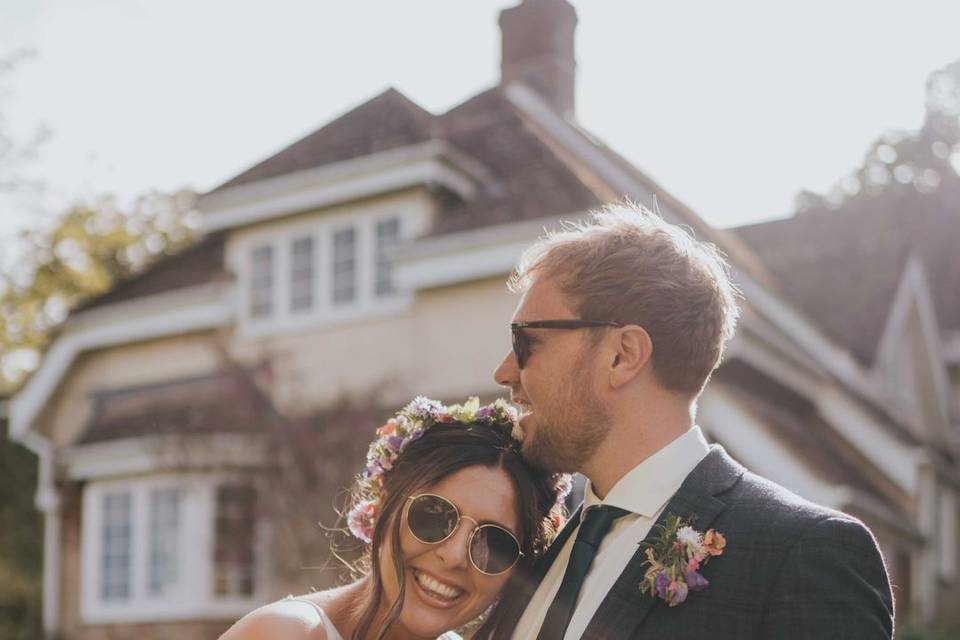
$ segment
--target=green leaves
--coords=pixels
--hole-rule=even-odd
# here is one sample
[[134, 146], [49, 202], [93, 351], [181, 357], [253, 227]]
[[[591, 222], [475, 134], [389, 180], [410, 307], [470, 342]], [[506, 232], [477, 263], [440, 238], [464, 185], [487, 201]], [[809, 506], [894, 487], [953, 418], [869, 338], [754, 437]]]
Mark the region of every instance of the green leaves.
[[66, 317], [70, 309], [109, 290], [119, 281], [141, 271], [156, 259], [174, 252], [189, 243], [192, 230], [194, 194], [185, 191], [173, 194], [151, 193], [137, 199], [128, 210], [121, 210], [112, 198], [103, 198], [96, 203], [76, 205], [59, 217], [52, 227], [32, 230], [22, 234], [13, 252], [17, 259], [0, 276], [0, 394], [10, 394], [37, 364], [39, 357], [50, 341], [51, 333]]

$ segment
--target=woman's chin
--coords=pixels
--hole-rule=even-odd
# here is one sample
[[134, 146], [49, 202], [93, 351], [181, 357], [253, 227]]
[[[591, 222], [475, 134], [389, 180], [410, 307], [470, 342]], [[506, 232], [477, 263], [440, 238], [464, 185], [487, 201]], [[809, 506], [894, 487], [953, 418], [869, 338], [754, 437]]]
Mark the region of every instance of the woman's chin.
[[464, 591], [453, 598], [443, 597], [423, 587], [415, 577], [417, 570], [408, 566], [407, 571], [408, 582], [404, 608], [401, 619], [407, 630], [418, 637], [435, 638], [445, 632], [456, 628], [468, 622], [471, 616], [464, 609], [470, 594]]

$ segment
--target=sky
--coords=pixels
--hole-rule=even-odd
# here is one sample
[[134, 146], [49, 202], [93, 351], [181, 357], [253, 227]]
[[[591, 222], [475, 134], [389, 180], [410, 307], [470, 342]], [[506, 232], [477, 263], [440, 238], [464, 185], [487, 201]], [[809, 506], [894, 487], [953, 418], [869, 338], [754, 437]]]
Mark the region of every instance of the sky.
[[[436, 114], [497, 83], [499, 72], [498, 12], [515, 0], [250, 0], [3, 0], [0, 4], [0, 58], [25, 47], [36, 53], [7, 76], [0, 108], [6, 129], [22, 140], [41, 125], [52, 135], [26, 173], [47, 183], [46, 198], [0, 199], [0, 241], [17, 229], [38, 225], [69, 203], [110, 192], [126, 198], [148, 190], [208, 190], [391, 86]], [[577, 120], [591, 133], [627, 157], [712, 224], [725, 227], [790, 215], [795, 194], [802, 189], [823, 192], [858, 165], [873, 140], [885, 131], [916, 129], [922, 122], [926, 74], [960, 57], [954, 26], [960, 23], [960, 4], [952, 0], [914, 0], [910, 3], [851, 0], [759, 1], [737, 0], [572, 0], [580, 18], [577, 33]]]

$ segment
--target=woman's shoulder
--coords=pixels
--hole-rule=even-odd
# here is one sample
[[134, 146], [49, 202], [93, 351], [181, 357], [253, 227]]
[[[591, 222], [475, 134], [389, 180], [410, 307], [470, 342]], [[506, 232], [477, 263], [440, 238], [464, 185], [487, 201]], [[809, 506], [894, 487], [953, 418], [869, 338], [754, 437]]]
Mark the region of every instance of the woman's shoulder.
[[220, 637], [220, 640], [259, 640], [263, 638], [281, 638], [293, 640], [333, 640], [334, 636], [328, 633], [327, 626], [328, 622], [322, 609], [313, 596], [304, 596], [296, 598], [289, 597], [266, 605], [251, 612], [238, 621]]

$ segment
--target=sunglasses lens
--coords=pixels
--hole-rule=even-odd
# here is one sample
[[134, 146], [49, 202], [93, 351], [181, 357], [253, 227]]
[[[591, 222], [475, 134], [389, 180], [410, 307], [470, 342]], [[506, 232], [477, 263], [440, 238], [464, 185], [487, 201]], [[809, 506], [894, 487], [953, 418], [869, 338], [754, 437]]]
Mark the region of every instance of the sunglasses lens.
[[517, 362], [518, 368], [522, 369], [524, 367], [527, 353], [526, 337], [521, 328], [514, 327], [512, 330], [512, 343], [513, 349]]
[[408, 525], [412, 533], [421, 541], [427, 543], [438, 543], [449, 537], [456, 527], [459, 517], [457, 510], [453, 505], [444, 499], [437, 496], [423, 495], [412, 500], [408, 513]]
[[478, 529], [473, 537], [470, 549], [470, 555], [473, 562], [480, 571], [491, 574], [501, 573], [511, 568], [516, 562], [520, 555], [520, 550], [516, 539], [510, 532], [496, 525], [483, 525]]

